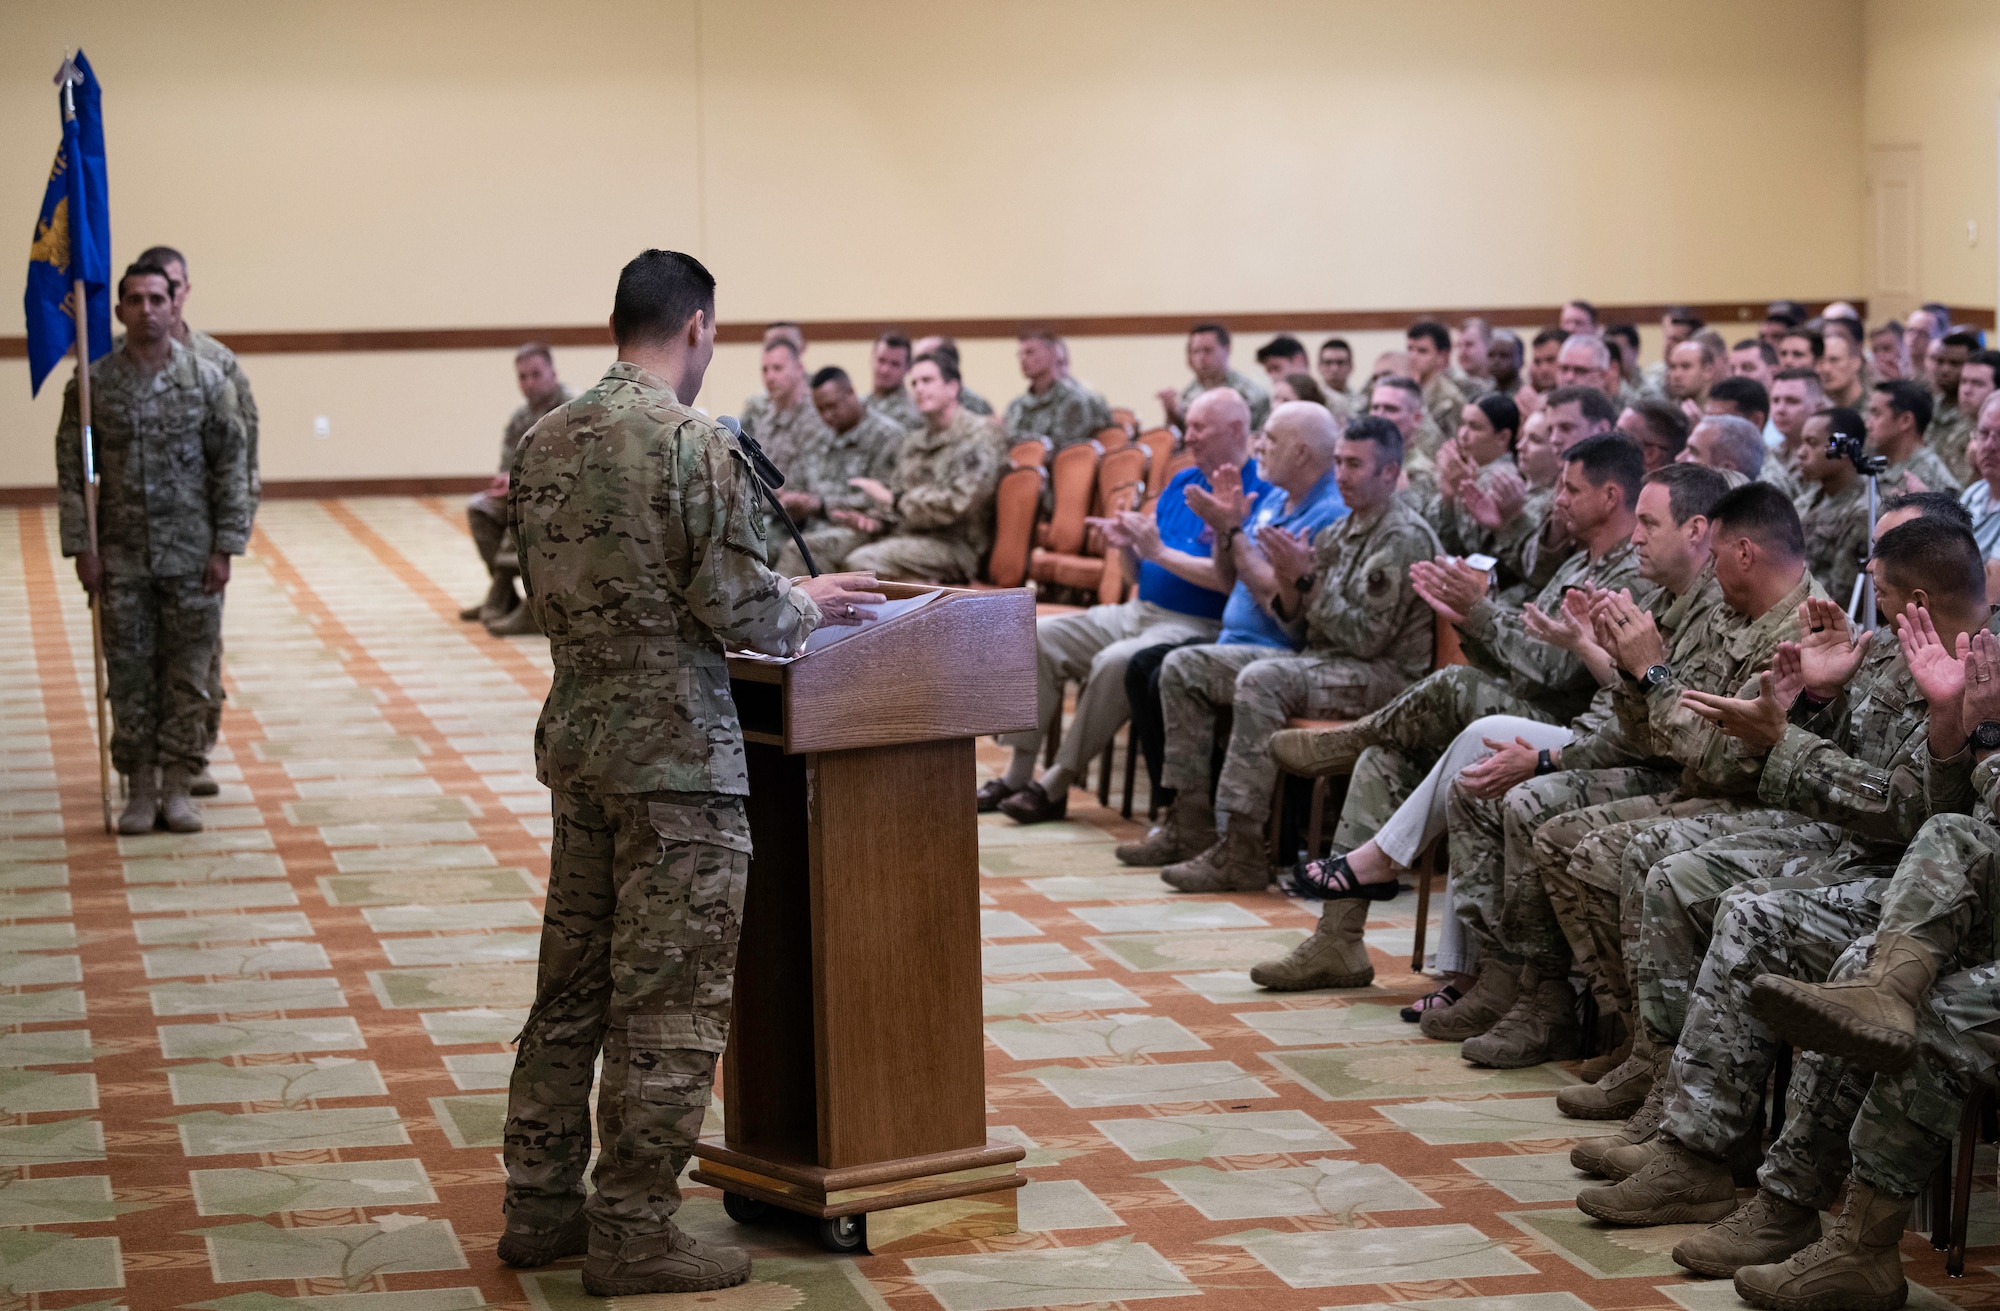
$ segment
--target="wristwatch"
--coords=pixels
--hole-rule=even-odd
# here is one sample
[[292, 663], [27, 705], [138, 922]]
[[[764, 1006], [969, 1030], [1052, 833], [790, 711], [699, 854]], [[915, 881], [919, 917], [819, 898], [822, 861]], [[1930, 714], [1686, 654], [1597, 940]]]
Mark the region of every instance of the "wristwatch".
[[1550, 748], [1541, 748], [1537, 753], [1535, 772], [1538, 777], [1555, 771]]
[[1988, 720], [1979, 723], [1968, 737], [1968, 744], [1975, 749], [1982, 751], [2000, 750], [2000, 722]]
[[1648, 668], [1643, 678], [1639, 680], [1642, 692], [1649, 694], [1672, 677], [1671, 669], [1663, 664], [1655, 664]]

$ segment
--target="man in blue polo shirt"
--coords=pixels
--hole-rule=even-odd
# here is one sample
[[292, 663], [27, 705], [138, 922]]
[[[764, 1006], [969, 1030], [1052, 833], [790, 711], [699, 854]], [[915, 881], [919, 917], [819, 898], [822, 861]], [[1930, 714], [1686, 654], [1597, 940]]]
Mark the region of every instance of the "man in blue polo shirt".
[[[1228, 387], [1203, 393], [1189, 408], [1185, 443], [1196, 464], [1171, 478], [1149, 515], [1129, 511], [1116, 520], [1098, 520], [1111, 544], [1122, 549], [1128, 576], [1137, 575], [1137, 596], [1119, 605], [1098, 605], [1082, 612], [1042, 618], [1037, 622], [1039, 713], [1036, 729], [1000, 738], [1014, 753], [1010, 771], [979, 789], [979, 810], [1000, 809], [1023, 824], [1063, 818], [1071, 784], [1103, 750], [1129, 716], [1124, 670], [1135, 652], [1154, 646], [1217, 640], [1227, 592], [1209, 555], [1213, 532], [1187, 503], [1189, 487], [1206, 493], [1219, 469], [1240, 469], [1245, 492], [1254, 499], [1266, 490], [1249, 458], [1250, 414], [1241, 396]], [[1064, 684], [1082, 680], [1072, 725], [1063, 738], [1055, 763], [1036, 778], [1033, 771], [1045, 729], [1060, 709]]]
[[1144, 841], [1118, 847], [1116, 857], [1127, 865], [1166, 865], [1186, 860], [1213, 845], [1218, 839], [1209, 790], [1215, 714], [1232, 699], [1237, 674], [1254, 661], [1298, 649], [1301, 640], [1270, 612], [1280, 583], [1258, 540], [1264, 527], [1279, 527], [1311, 543], [1326, 526], [1349, 513], [1335, 482], [1335, 450], [1345, 423], [1310, 405], [1283, 406], [1269, 424], [1262, 473], [1271, 487], [1253, 502], [1228, 467], [1216, 471], [1213, 491], [1191, 493], [1188, 503], [1216, 533], [1214, 556], [1220, 578], [1233, 584], [1215, 644], [1183, 647], [1171, 653], [1162, 666], [1161, 691], [1168, 727], [1168, 748], [1161, 783], [1176, 790], [1174, 803]]

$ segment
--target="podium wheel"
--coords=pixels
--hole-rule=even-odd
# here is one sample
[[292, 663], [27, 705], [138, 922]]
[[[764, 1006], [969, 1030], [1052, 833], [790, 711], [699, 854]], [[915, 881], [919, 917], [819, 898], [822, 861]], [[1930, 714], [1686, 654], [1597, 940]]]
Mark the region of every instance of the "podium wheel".
[[817, 1223], [821, 1243], [828, 1251], [839, 1254], [857, 1253], [864, 1250], [866, 1245], [866, 1232], [865, 1217], [860, 1214], [822, 1219]]
[[738, 1224], [751, 1225], [763, 1223], [770, 1218], [773, 1208], [767, 1203], [747, 1196], [725, 1191], [723, 1197], [723, 1203], [726, 1214]]

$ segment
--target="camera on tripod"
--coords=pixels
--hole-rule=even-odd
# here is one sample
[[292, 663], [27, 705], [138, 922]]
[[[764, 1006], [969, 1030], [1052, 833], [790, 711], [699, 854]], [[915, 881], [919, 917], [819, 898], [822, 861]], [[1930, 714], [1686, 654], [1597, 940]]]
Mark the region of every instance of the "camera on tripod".
[[1849, 460], [1861, 476], [1877, 476], [1888, 467], [1889, 461], [1887, 457], [1869, 453], [1866, 449], [1864, 434], [1835, 431], [1830, 433], [1826, 453], [1829, 458]]

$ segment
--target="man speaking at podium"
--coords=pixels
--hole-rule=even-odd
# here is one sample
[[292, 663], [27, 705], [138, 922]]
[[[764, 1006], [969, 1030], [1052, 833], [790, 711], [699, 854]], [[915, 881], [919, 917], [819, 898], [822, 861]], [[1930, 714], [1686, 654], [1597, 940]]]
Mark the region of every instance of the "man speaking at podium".
[[[676, 1178], [695, 1146], [730, 1021], [734, 966], [751, 848], [744, 743], [729, 687], [725, 648], [792, 656], [817, 626], [859, 624], [883, 598], [870, 574], [845, 574], [793, 581], [770, 571], [758, 477], [737, 440], [691, 408], [714, 350], [714, 278], [693, 257], [648, 249], [622, 269], [610, 318], [619, 356], [597, 385], [552, 411], [527, 434], [514, 460], [508, 499], [528, 606], [550, 640], [555, 678], [536, 731], [537, 777], [552, 790], [553, 844], [536, 997], [519, 1040], [505, 1131], [506, 1225], [497, 1254], [511, 1266], [535, 1266], [587, 1251], [582, 1283], [596, 1297], [703, 1291], [742, 1283], [750, 1267], [742, 1250], [696, 1243], [671, 1222], [681, 1200]], [[582, 1174], [590, 1152], [592, 1066], [602, 1048], [601, 1153], [586, 1200]]]

